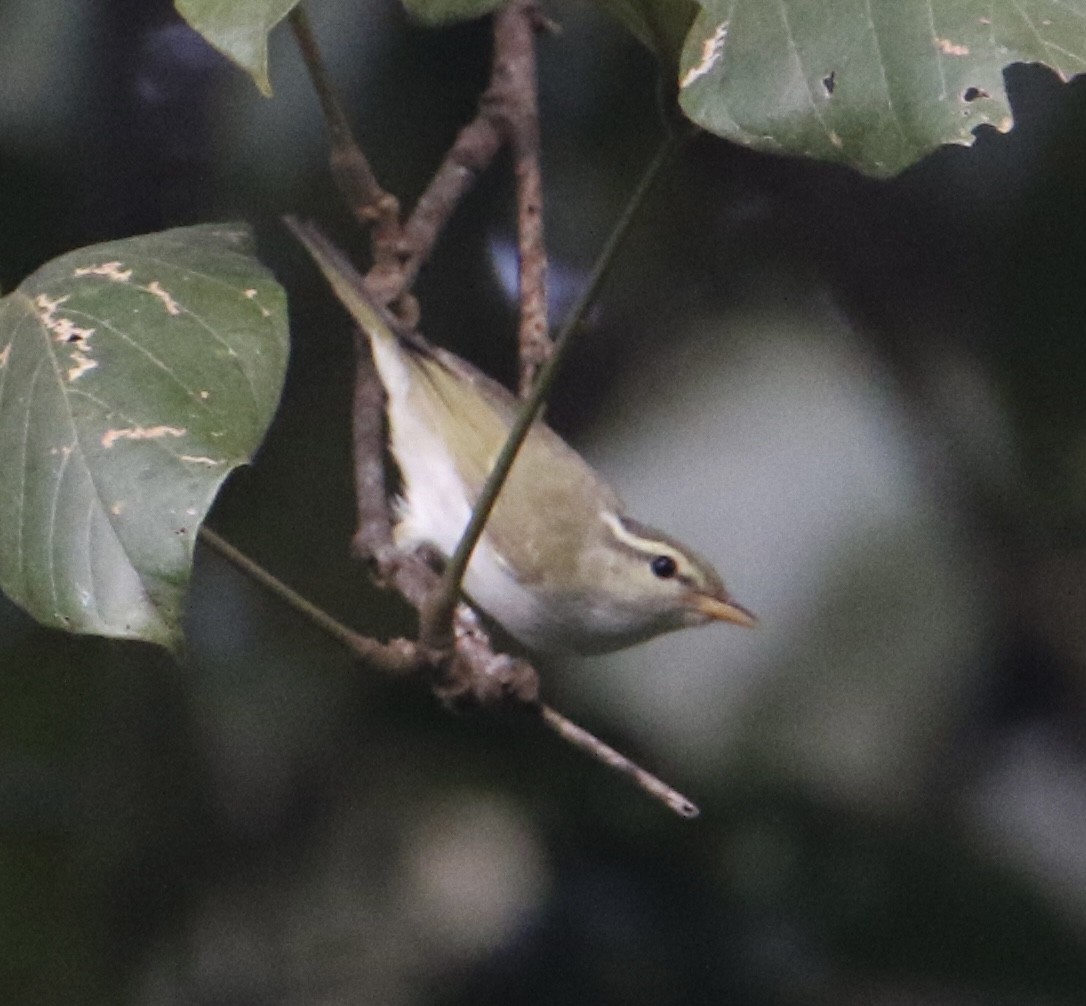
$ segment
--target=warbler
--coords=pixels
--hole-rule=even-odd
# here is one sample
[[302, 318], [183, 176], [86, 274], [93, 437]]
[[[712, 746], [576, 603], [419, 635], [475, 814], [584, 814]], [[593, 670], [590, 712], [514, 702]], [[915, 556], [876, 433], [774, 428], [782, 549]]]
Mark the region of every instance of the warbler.
[[[528, 650], [539, 653], [594, 654], [620, 649], [669, 631], [720, 621], [751, 627], [755, 617], [732, 598], [710, 563], [674, 538], [630, 518], [617, 494], [581, 457], [542, 421], [537, 421], [525, 439], [468, 564], [462, 585], [468, 598]], [[507, 389], [458, 356], [420, 340], [400, 338], [366, 293], [361, 275], [315, 226], [288, 219], [287, 223], [303, 243], [349, 314], [367, 337], [386, 396], [390, 452], [401, 474], [402, 494], [394, 503], [394, 541], [405, 550], [426, 544], [448, 558], [455, 550], [476, 500], [521, 405]]]

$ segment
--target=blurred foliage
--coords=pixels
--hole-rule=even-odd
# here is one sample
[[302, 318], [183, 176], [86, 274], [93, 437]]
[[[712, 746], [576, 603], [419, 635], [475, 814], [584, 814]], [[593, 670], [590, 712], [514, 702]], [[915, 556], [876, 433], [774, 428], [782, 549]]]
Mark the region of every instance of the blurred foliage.
[[[547, 694], [698, 799], [705, 815], [694, 825], [671, 819], [610, 775], [521, 723], [449, 716], [418, 686], [376, 678], [211, 555], [199, 554], [180, 665], [151, 647], [55, 634], [0, 601], [0, 998], [16, 1003], [933, 1003], [1062, 1004], [1081, 999], [1086, 921], [1084, 686], [1086, 575], [1082, 536], [1086, 353], [1081, 289], [1084, 89], [1036, 66], [1007, 73], [1015, 129], [983, 131], [973, 149], [943, 149], [889, 182], [701, 138], [653, 195], [549, 412], [645, 513], [672, 527], [689, 518], [766, 628], [748, 638], [703, 632], [632, 651], [630, 664], [547, 668]], [[271, 35], [272, 103], [178, 20], [167, 2], [11, 0], [0, 8], [0, 287], [9, 291], [44, 260], [94, 242], [223, 218], [252, 221], [263, 257], [288, 288], [295, 339], [283, 402], [254, 466], [232, 477], [210, 523], [335, 616], [378, 635], [410, 632], [409, 614], [346, 558], [352, 518], [348, 425], [351, 357], [347, 325], [276, 222], [284, 210], [319, 218], [342, 243], [358, 249], [328, 178], [317, 108], [286, 32]], [[539, 43], [549, 233], [555, 296], [575, 287], [656, 143], [656, 67], [646, 49], [583, 4], [554, 4], [565, 31]], [[313, 24], [383, 181], [408, 201], [418, 193], [485, 85], [490, 43], [485, 22], [431, 32], [411, 26], [396, 3], [315, 2]], [[462, 206], [418, 284], [427, 335], [502, 375], [513, 373], [512, 309], [500, 268], [511, 228], [510, 179], [499, 164]], [[52, 28], [50, 48], [27, 44]]]

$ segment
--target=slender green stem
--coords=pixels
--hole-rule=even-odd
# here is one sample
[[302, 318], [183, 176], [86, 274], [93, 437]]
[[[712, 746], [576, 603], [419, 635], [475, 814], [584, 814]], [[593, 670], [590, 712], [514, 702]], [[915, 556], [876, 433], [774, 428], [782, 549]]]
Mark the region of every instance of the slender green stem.
[[205, 525], [200, 528], [198, 537], [252, 579], [259, 583], [330, 636], [350, 647], [358, 634], [332, 617], [326, 612], [305, 598]]
[[199, 529], [200, 540], [210, 546], [241, 571], [284, 602], [326, 634], [342, 644], [357, 657], [378, 665], [390, 673], [402, 674], [417, 671], [422, 664], [416, 646], [404, 640], [394, 640], [389, 643], [381, 643], [360, 634], [339, 622], [325, 611], [302, 596], [206, 526]]
[[689, 134], [677, 129], [664, 139], [628, 201], [599, 254], [584, 290], [565, 320], [555, 339], [553, 350], [521, 408], [479, 496], [468, 524], [445, 570], [440, 587], [424, 619], [425, 632], [438, 638], [448, 634], [452, 612], [458, 598], [463, 577], [470, 559], [520, 447], [538, 416], [571, 342], [572, 335], [580, 326], [610, 269], [633, 220], [658, 175]]
[[374, 257], [381, 263], [396, 262], [395, 247], [402, 235], [398, 201], [382, 188], [365, 154], [357, 141], [329, 75], [306, 12], [300, 3], [289, 12], [288, 20], [320, 104], [330, 141], [329, 162], [334, 181], [357, 219], [365, 225], [374, 225]]
[[310, 79], [321, 105], [326, 125], [332, 138], [333, 146], [355, 144], [350, 126], [328, 74], [305, 9], [299, 3], [289, 13], [288, 20], [310, 75]]

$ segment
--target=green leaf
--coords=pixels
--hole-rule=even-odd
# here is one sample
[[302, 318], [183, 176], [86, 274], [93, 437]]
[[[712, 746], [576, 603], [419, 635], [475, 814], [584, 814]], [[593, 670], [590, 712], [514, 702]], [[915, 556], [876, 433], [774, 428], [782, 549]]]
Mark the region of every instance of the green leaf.
[[279, 400], [287, 358], [287, 326], [284, 292], [252, 255], [249, 229], [238, 225], [203, 225], [123, 240], [73, 251], [45, 265], [0, 301], [0, 589], [41, 623], [71, 631], [176, 645], [197, 530], [223, 480], [233, 468], [248, 460], [262, 438]]
[[301, 0], [175, 0], [175, 6], [180, 15], [213, 46], [248, 73], [264, 96], [270, 96], [272, 91], [268, 74], [267, 37], [271, 31]]
[[505, 0], [403, 0], [404, 7], [413, 18], [427, 25], [438, 25], [455, 21], [475, 19], [491, 12], [504, 4]]
[[1006, 65], [1021, 61], [1045, 63], [1066, 79], [1086, 69], [1086, 0], [824, 0], [698, 0], [702, 8], [688, 37], [680, 64], [680, 100], [687, 117], [715, 134], [754, 148], [842, 162], [883, 177], [900, 171], [941, 144], [971, 144], [975, 128], [986, 123], [1006, 132], [1013, 123], [1001, 72]]
[[676, 67], [687, 35], [698, 10], [695, 0], [596, 0], [602, 8], [621, 22], [638, 40], [652, 51], [671, 68]]

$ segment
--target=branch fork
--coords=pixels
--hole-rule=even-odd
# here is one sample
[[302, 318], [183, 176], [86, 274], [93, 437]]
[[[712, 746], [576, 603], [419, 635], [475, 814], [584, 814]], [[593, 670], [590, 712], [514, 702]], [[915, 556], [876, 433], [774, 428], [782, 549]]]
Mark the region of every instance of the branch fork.
[[399, 319], [404, 334], [410, 334], [419, 314], [410, 288], [456, 206], [504, 145], [512, 149], [516, 182], [520, 273], [519, 388], [524, 404], [490, 476], [458, 548], [439, 574], [425, 555], [403, 553], [394, 543], [384, 466], [384, 394], [363, 335], [356, 335], [356, 372], [352, 416], [358, 526], [351, 543], [352, 554], [373, 564], [379, 581], [396, 589], [420, 614], [418, 641], [398, 639], [382, 644], [337, 623], [208, 530], [202, 532], [205, 541], [342, 642], [355, 656], [390, 674], [426, 675], [436, 696], [451, 709], [520, 707], [567, 742], [624, 775], [683, 817], [697, 816], [697, 808], [678, 792], [539, 700], [539, 675], [528, 661], [497, 651], [478, 615], [460, 599], [460, 584], [473, 548], [519, 447], [539, 412], [571, 337], [600, 286], [634, 212], [676, 142], [673, 136], [658, 154], [607, 243], [579, 301], [553, 344], [549, 336], [536, 75], [535, 34], [547, 26], [534, 0], [510, 0], [493, 15], [494, 49], [491, 76], [475, 118], [462, 129], [406, 222], [402, 220], [400, 202], [382, 188], [357, 142], [327, 76], [302, 6], [292, 9], [289, 20], [316, 90], [329, 131], [331, 172], [356, 219], [369, 228], [373, 264], [365, 279], [367, 294]]

